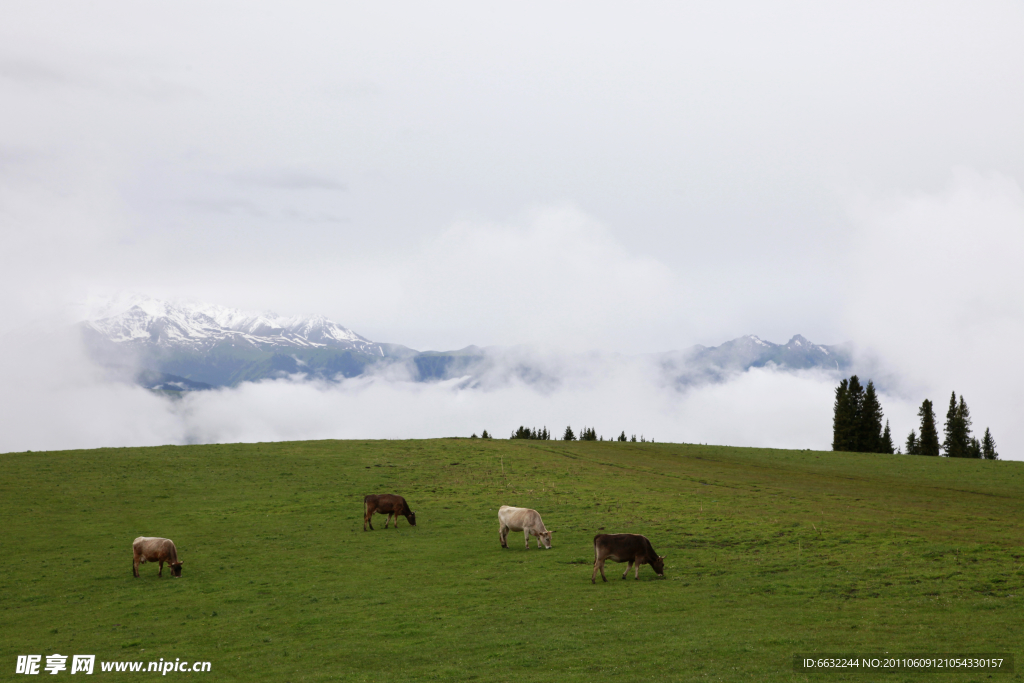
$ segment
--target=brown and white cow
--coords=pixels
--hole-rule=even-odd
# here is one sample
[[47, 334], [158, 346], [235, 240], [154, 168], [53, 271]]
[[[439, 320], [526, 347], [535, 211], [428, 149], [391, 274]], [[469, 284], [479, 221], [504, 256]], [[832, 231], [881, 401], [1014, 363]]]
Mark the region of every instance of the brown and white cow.
[[637, 534], [599, 534], [594, 537], [595, 560], [592, 575], [592, 583], [596, 583], [596, 575], [599, 569], [603, 580], [607, 581], [604, 571], [604, 563], [607, 558], [617, 562], [629, 562], [622, 577], [624, 579], [635, 563], [635, 579], [638, 579], [639, 569], [642, 564], [650, 564], [658, 575], [664, 578], [664, 557], [656, 554], [650, 542], [645, 536]]
[[387, 515], [385, 526], [386, 529], [393, 516], [394, 519], [394, 527], [397, 528], [397, 519], [399, 515], [404, 515], [412, 526], [416, 526], [416, 515], [411, 510], [403, 497], [391, 494], [383, 494], [379, 495], [367, 495], [364, 499], [364, 532], [369, 524], [369, 530], [373, 530], [372, 521], [372, 516], [375, 512]]
[[507, 548], [507, 536], [510, 531], [523, 531], [527, 551], [529, 547], [529, 539], [531, 535], [537, 537], [537, 544], [538, 550], [542, 545], [547, 549], [551, 548], [551, 532], [546, 529], [539, 513], [532, 509], [507, 506], [501, 506], [498, 511], [499, 521], [499, 536], [502, 547]]
[[159, 562], [160, 569], [158, 575], [162, 577], [162, 571], [164, 563], [168, 564], [174, 577], [180, 577], [183, 563], [178, 560], [175, 544], [170, 539], [155, 537], [138, 537], [133, 542], [133, 576], [139, 577], [139, 565], [148, 562]]

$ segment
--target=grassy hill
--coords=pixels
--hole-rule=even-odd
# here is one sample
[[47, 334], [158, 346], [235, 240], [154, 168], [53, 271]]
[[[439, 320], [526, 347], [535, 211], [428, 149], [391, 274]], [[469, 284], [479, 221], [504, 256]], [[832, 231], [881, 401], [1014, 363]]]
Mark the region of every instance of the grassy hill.
[[[862, 672], [794, 674], [791, 659], [797, 652], [1021, 652], [1024, 621], [1024, 466], [1020, 463], [664, 444], [531, 442], [447, 439], [423, 441], [311, 442], [0, 454], [0, 680], [12, 679], [18, 654], [96, 654], [98, 661], [181, 659], [212, 661], [212, 673], [170, 673], [170, 678], [215, 681], [466, 681], [879, 680]], [[624, 565], [609, 563], [609, 583], [591, 585], [592, 537], [601, 531], [644, 533], [667, 559], [665, 581], [645, 566], [638, 581], [618, 579]], [[501, 503], [537, 508], [554, 534], [552, 551], [523, 550], [521, 534], [510, 535], [510, 550], [499, 548], [496, 509]], [[157, 578], [155, 565], [143, 565], [138, 580], [131, 575], [131, 541], [141, 534], [175, 539], [184, 567], [182, 579]], [[370, 492], [403, 494], [417, 514], [419, 526], [385, 530], [378, 515], [375, 532], [362, 532], [362, 497]], [[989, 680], [986, 672], [927, 675], [927, 680]], [[155, 674], [100, 673], [100, 680], [152, 678]], [[919, 680], [922, 675], [890, 674], [884, 680]]]

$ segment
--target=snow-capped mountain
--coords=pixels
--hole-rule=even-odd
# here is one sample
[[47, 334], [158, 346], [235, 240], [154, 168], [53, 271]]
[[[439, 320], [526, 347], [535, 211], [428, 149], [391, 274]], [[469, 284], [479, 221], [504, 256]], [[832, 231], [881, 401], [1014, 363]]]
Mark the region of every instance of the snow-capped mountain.
[[[322, 316], [284, 317], [265, 312], [248, 312], [222, 306], [192, 302], [170, 302], [138, 295], [104, 301], [81, 325], [85, 344], [93, 359], [119, 376], [155, 390], [174, 393], [237, 385], [244, 382], [289, 377], [337, 381], [400, 364], [396, 375], [420, 381], [468, 378], [470, 382], [521, 381], [534, 384], [557, 384], [566, 370], [558, 362], [529, 350], [468, 347], [459, 351], [420, 352], [399, 345], [373, 342]], [[817, 345], [797, 334], [785, 344], [775, 344], [749, 334], [714, 347], [696, 346], [686, 350], [647, 355], [667, 380], [680, 388], [699, 384], [720, 382], [753, 367], [772, 365], [784, 370], [818, 368], [836, 373], [847, 371], [852, 361], [849, 347]], [[564, 357], [566, 367], [600, 366], [601, 354], [570, 354]]]
[[678, 384], [683, 385], [722, 381], [732, 374], [745, 371], [752, 367], [764, 367], [770, 365], [789, 370], [816, 368], [832, 371], [843, 372], [850, 368], [852, 360], [851, 350], [848, 345], [830, 346], [815, 344], [800, 335], [795, 335], [785, 344], [772, 343], [753, 335], [748, 335], [724, 343], [716, 347], [695, 346], [681, 352], [671, 352], [659, 355], [663, 369], [666, 373], [675, 377]]
[[284, 317], [264, 312], [248, 312], [222, 306], [193, 302], [169, 302], [143, 296], [130, 296], [103, 305], [94, 318], [84, 324], [109, 342], [192, 351], [207, 351], [215, 347], [227, 345], [265, 350], [304, 348], [346, 349], [382, 357], [386, 355], [386, 346], [372, 342], [349, 329], [322, 316], [307, 316]]

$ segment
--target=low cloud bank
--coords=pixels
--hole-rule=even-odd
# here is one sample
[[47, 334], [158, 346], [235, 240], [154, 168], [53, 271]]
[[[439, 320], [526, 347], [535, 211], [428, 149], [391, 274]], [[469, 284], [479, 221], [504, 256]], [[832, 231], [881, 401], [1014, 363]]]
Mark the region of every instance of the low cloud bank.
[[[115, 446], [322, 439], [386, 438], [390, 439], [465, 436], [486, 430], [503, 439], [520, 425], [547, 427], [558, 437], [568, 424], [577, 432], [587, 425], [608, 439], [622, 432], [662, 442], [706, 443], [758, 447], [827, 449], [830, 445], [833, 377], [820, 371], [787, 372], [773, 368], [754, 368], [723, 383], [678, 389], [667, 381], [654, 362], [643, 357], [547, 355], [547, 366], [561, 368], [556, 380], [531, 385], [516, 376], [515, 369], [528, 353], [523, 348], [495, 363], [485, 377], [432, 383], [414, 382], [393, 369], [385, 375], [360, 377], [336, 383], [289, 378], [244, 384], [234, 388], [191, 393], [174, 400], [108, 377], [85, 360], [69, 335], [45, 345], [5, 342], [3, 369], [9, 379], [3, 407], [8, 420], [0, 439], [0, 451], [45, 450]], [[882, 396], [888, 413], [908, 420], [914, 406]]]

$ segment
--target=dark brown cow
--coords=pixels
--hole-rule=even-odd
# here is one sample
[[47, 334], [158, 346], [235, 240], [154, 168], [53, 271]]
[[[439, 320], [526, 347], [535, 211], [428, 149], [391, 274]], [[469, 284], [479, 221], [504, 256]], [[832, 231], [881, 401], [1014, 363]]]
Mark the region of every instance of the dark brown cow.
[[181, 576], [181, 568], [182, 562], [178, 560], [174, 543], [170, 539], [155, 537], [137, 537], [133, 543], [133, 576], [139, 577], [138, 565], [148, 562], [159, 562], [160, 569], [158, 575], [162, 577], [163, 562], [167, 562], [173, 576], [177, 578]]
[[416, 516], [411, 510], [403, 497], [391, 494], [384, 494], [380, 495], [367, 495], [364, 499], [364, 532], [369, 524], [369, 529], [373, 531], [372, 516], [375, 512], [387, 515], [385, 526], [386, 529], [393, 516], [395, 529], [397, 526], [397, 519], [398, 515], [404, 515], [412, 526], [416, 526]]
[[636, 534], [600, 534], [594, 537], [595, 560], [592, 575], [592, 583], [596, 583], [596, 575], [599, 569], [603, 580], [607, 581], [604, 571], [604, 563], [607, 558], [617, 562], [629, 562], [622, 578], [625, 579], [628, 572], [635, 564], [635, 579], [638, 579], [639, 569], [642, 564], [650, 564], [658, 575], [664, 578], [664, 557], [656, 554], [650, 542], [645, 536]]

